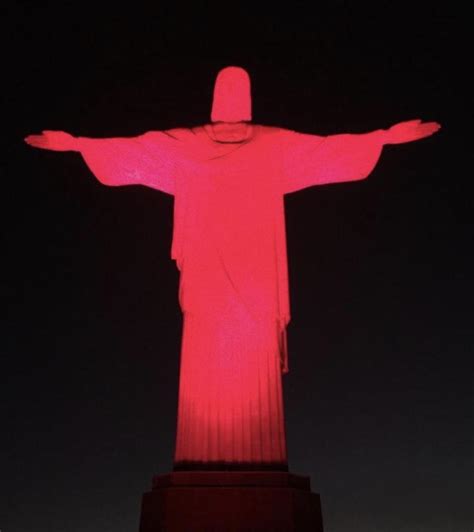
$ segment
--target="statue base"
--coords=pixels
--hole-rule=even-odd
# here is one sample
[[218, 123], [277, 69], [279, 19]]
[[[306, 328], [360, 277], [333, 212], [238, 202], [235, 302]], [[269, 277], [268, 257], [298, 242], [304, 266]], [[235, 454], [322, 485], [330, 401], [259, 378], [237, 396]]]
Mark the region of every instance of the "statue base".
[[139, 532], [174, 532], [193, 531], [238, 532], [242, 531], [289, 532], [323, 532], [321, 508], [319, 495], [311, 492], [309, 477], [300, 476], [284, 472], [256, 471], [182, 471], [153, 477], [152, 491], [145, 493], [143, 497]]

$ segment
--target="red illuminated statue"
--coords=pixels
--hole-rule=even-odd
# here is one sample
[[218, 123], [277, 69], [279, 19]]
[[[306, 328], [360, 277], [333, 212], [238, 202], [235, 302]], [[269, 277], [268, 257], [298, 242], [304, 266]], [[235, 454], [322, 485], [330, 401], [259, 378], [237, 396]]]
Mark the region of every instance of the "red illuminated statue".
[[325, 137], [251, 123], [251, 96], [249, 75], [241, 68], [229, 67], [220, 71], [215, 84], [211, 123], [198, 127], [149, 132], [132, 138], [76, 138], [64, 132], [48, 131], [24, 139], [32, 146], [50, 150], [79, 152], [99, 181], [110, 186], [143, 184], [175, 197], [172, 255], [180, 271], [179, 299], [184, 318], [181, 358], [175, 469], [251, 468], [286, 469], [287, 465], [281, 374], [287, 372], [286, 328], [290, 319], [284, 209], [284, 195], [310, 186], [365, 179], [376, 165], [384, 145], [410, 142], [431, 135], [439, 129], [439, 123], [414, 120], [364, 134], [340, 134]]

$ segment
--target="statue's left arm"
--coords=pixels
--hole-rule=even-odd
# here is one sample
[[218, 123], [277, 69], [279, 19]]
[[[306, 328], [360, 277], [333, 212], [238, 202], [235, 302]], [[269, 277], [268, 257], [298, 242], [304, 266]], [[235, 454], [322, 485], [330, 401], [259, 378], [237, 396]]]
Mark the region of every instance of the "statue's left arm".
[[283, 193], [293, 192], [310, 186], [341, 182], [360, 180], [366, 178], [373, 170], [379, 159], [384, 145], [409, 142], [423, 138], [433, 134], [441, 127], [437, 122], [423, 122], [419, 119], [398, 123], [387, 130], [378, 130], [364, 134], [341, 134], [324, 137], [320, 136], [303, 134], [285, 130], [282, 149], [284, 161], [284, 172]]

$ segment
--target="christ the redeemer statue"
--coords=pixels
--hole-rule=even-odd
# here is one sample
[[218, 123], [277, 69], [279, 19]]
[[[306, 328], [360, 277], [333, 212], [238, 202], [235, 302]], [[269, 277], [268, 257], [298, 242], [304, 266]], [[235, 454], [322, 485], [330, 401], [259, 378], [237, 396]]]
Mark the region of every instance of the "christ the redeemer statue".
[[72, 136], [66, 132], [48, 131], [25, 138], [28, 144], [43, 149], [79, 152], [99, 181], [110, 186], [141, 184], [175, 196], [172, 256], [180, 271], [179, 302], [184, 315], [180, 370], [177, 434], [174, 462], [174, 469], [287, 469], [287, 454], [285, 434], [281, 375], [288, 371], [286, 339], [286, 329], [290, 319], [284, 209], [284, 195], [310, 186], [365, 179], [375, 167], [384, 145], [410, 142], [431, 135], [439, 129], [439, 123], [414, 120], [364, 134], [312, 135], [251, 123], [250, 81], [246, 70], [228, 66], [217, 75], [210, 123], [199, 127], [152, 131], [135, 137], [96, 139]]

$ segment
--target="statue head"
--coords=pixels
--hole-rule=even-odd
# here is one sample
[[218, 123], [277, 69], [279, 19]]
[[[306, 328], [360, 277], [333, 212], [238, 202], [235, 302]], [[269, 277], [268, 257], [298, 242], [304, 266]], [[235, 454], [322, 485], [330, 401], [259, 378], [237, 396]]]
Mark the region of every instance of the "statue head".
[[241, 67], [230, 66], [223, 69], [218, 73], [215, 84], [211, 116], [211, 122], [239, 122], [251, 120], [251, 94], [250, 79], [248, 73]]

